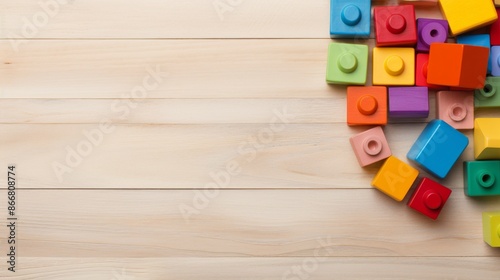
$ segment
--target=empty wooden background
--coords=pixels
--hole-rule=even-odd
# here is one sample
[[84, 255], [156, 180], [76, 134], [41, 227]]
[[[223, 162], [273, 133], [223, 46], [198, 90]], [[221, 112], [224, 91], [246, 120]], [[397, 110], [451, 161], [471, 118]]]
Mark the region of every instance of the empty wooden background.
[[[349, 137], [365, 128], [348, 128], [345, 123], [345, 88], [324, 83], [328, 42], [329, 0], [40, 0], [1, 0], [0, 5], [0, 169], [14, 163], [18, 170], [18, 261], [16, 274], [6, 272], [6, 226], [0, 229], [2, 241], [0, 275], [18, 279], [336, 279], [499, 279], [499, 253], [482, 242], [481, 211], [498, 210], [500, 199], [469, 199], [464, 196], [460, 163], [443, 183], [454, 191], [439, 220], [434, 222], [371, 188], [370, 181], [380, 165], [360, 169], [347, 141]], [[402, 159], [427, 121], [389, 124], [385, 130], [394, 154]], [[6, 224], [6, 179], [3, 175], [0, 219]], [[418, 10], [418, 16], [441, 17], [436, 8]], [[471, 146], [461, 160], [472, 158]], [[358, 42], [373, 45], [373, 39]]]

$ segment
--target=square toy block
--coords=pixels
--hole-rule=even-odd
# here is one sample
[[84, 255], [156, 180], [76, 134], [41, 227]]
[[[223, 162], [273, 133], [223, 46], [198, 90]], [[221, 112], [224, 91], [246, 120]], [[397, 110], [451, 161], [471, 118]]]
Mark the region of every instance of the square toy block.
[[373, 48], [373, 85], [405, 85], [410, 86], [415, 84], [415, 52], [413, 48]]
[[483, 212], [482, 215], [483, 233], [483, 237], [484, 241], [492, 247], [500, 247], [500, 212]]
[[474, 129], [474, 93], [470, 91], [438, 91], [436, 98], [436, 109], [438, 118], [444, 121], [456, 129]]
[[491, 108], [500, 107], [500, 77], [487, 77], [484, 87], [480, 89], [475, 90], [475, 97], [474, 104], [475, 108]]
[[[484, 47], [489, 49], [491, 48], [490, 41], [490, 35], [486, 34], [475, 34], [473, 35], [461, 35], [457, 37], [457, 43], [460, 44], [472, 45], [477, 46]], [[491, 52], [488, 60], [488, 64], [487, 73], [491, 73]]]
[[413, 5], [402, 5], [398, 6], [378, 6], [374, 8], [374, 18], [376, 45], [379, 46], [414, 46], [417, 42], [417, 33], [415, 17], [415, 13]]
[[492, 76], [499, 77], [500, 75], [500, 46], [492, 46], [491, 49], [490, 57], [491, 71]]
[[445, 178], [455, 163], [468, 145], [469, 141], [467, 137], [442, 120], [432, 120], [425, 128], [407, 154], [408, 159], [414, 162], [419, 166], [430, 173], [441, 179]]
[[393, 156], [390, 156], [385, 162], [372, 181], [371, 185], [397, 201], [402, 201], [406, 195], [419, 174], [418, 170]]
[[436, 220], [447, 201], [452, 192], [452, 190], [428, 178], [423, 178], [408, 202], [407, 205], [411, 208], [425, 215], [434, 220]]
[[430, 54], [429, 58], [427, 82], [431, 84], [443, 85], [455, 87], [474, 89], [483, 87], [486, 76], [489, 54], [489, 49], [487, 48], [469, 45], [440, 43], [432, 43], [430, 50]]
[[500, 118], [475, 118], [474, 139], [474, 153], [475, 159], [479, 160], [492, 159], [500, 159], [500, 130], [498, 129], [500, 126]]
[[371, 0], [331, 0], [330, 11], [331, 9], [330, 18], [330, 35], [332, 38], [345, 37], [343, 38], [352, 37], [369, 37], [371, 25]]
[[479, 196], [496, 196], [500, 195], [500, 161], [467, 161], [463, 163], [464, 185], [464, 191], [466, 195], [474, 197]]
[[368, 46], [364, 45], [354, 44], [330, 43], [328, 51], [328, 55], [326, 79], [327, 83], [336, 84], [354, 84], [363, 85], [366, 83], [368, 62]]
[[[498, 20], [491, 25], [490, 30], [490, 42], [492, 46], [496, 46], [500, 45], [500, 21]], [[498, 17], [500, 17], [500, 9], [498, 8], [497, 7], [496, 12]]]
[[379, 126], [358, 134], [350, 138], [350, 143], [356, 156], [359, 163], [362, 167], [369, 165], [387, 158], [392, 154], [382, 128]]
[[416, 55], [416, 65], [415, 74], [416, 86], [422, 86], [427, 87], [430, 89], [435, 89], [437, 90], [442, 89], [446, 89], [449, 87], [437, 85], [432, 85], [427, 83], [427, 76], [428, 66], [429, 54], [425, 53], [420, 53]]
[[387, 124], [387, 91], [386, 87], [379, 87], [374, 86], [370, 87], [347, 87], [347, 124], [351, 126], [356, 125], [383, 125]]
[[443, 14], [449, 23], [450, 28], [452, 35], [457, 35], [468, 31], [477, 28], [491, 24], [497, 19], [497, 14], [492, 0], [440, 0], [439, 3]]
[[447, 41], [449, 28], [446, 20], [431, 19], [423, 18], [419, 18], [417, 21], [418, 36], [417, 47], [417, 51], [422, 52], [428, 52], [430, 48], [431, 43], [439, 42], [440, 43], [444, 43]]
[[394, 118], [427, 118], [429, 114], [429, 102], [428, 87], [389, 87], [388, 91], [389, 99], [389, 117]]

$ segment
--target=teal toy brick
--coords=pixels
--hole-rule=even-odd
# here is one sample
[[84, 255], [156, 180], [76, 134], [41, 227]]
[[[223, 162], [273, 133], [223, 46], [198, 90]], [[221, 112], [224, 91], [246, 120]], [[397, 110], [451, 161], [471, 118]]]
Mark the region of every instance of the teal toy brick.
[[483, 88], [475, 90], [475, 94], [474, 103], [475, 108], [491, 108], [500, 107], [500, 77], [487, 77]]
[[[485, 47], [489, 49], [491, 48], [490, 39], [490, 35], [488, 34], [474, 34], [472, 35], [463, 35], [457, 36], [457, 42], [458, 44], [462, 44], [478, 46]], [[487, 72], [489, 75], [492, 71], [491, 50], [490, 53], [490, 58], [488, 64]]]
[[432, 120], [425, 128], [407, 154], [407, 158], [428, 172], [441, 179], [445, 178], [451, 169], [470, 142], [466, 136], [442, 120]]
[[496, 196], [500, 195], [500, 161], [494, 160], [489, 161], [467, 161], [463, 163], [464, 171], [464, 191], [467, 196]]
[[327, 83], [336, 84], [362, 85], [366, 84], [368, 64], [368, 46], [364, 45], [356, 44], [330, 43], [328, 51], [328, 56], [326, 78]]
[[347, 38], [362, 37], [364, 38], [369, 37], [371, 25], [371, 0], [330, 0], [330, 36], [333, 38]]

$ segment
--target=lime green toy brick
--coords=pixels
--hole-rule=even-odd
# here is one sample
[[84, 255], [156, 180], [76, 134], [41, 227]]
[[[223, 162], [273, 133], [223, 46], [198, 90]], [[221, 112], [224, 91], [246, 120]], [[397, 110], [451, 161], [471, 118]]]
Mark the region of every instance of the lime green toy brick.
[[492, 247], [500, 247], [500, 212], [482, 212], [483, 228], [483, 237], [484, 241]]
[[464, 191], [467, 196], [475, 197], [478, 196], [496, 196], [500, 195], [500, 161], [493, 160], [491, 161], [467, 161], [463, 163], [464, 167]]
[[334, 43], [330, 43], [328, 51], [328, 57], [326, 79], [327, 83], [334, 84], [358, 85], [362, 85], [366, 84], [368, 64], [368, 46], [364, 45], [356, 44]]
[[500, 77], [487, 77], [483, 89], [479, 89], [475, 90], [475, 100], [474, 104], [475, 108], [491, 108], [500, 107]]

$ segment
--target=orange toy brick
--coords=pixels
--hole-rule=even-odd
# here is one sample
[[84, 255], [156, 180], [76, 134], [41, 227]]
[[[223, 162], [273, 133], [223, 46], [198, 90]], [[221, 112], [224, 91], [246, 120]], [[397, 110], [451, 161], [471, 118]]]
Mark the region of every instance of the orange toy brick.
[[387, 124], [387, 91], [386, 87], [380, 86], [363, 87], [353, 86], [347, 88], [347, 123], [349, 126], [358, 125], [383, 125]]
[[431, 84], [473, 89], [483, 88], [485, 83], [487, 69], [489, 56], [489, 48], [470, 45], [441, 43], [433, 43], [430, 48], [427, 76], [427, 82]]

